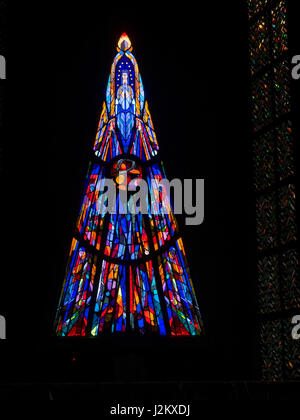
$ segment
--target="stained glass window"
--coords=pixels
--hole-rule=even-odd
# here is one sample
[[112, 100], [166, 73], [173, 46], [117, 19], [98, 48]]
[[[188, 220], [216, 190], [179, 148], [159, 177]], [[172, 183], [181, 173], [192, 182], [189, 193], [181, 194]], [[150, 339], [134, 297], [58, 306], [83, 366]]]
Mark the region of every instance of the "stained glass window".
[[268, 24], [265, 17], [263, 17], [255, 23], [251, 28], [249, 37], [250, 51], [250, 70], [253, 75], [257, 70], [270, 63], [269, 50], [269, 37]]
[[291, 176], [295, 175], [295, 168], [294, 149], [292, 131], [292, 125], [290, 120], [282, 122], [279, 126], [276, 127], [277, 143], [278, 168], [279, 181], [281, 181]]
[[100, 168], [99, 164], [95, 163], [88, 172], [85, 189], [85, 194], [82, 203], [79, 218], [77, 224], [78, 232], [83, 235], [83, 239], [87, 241], [99, 250], [101, 241], [101, 234], [104, 222], [104, 206], [102, 202], [104, 199], [102, 194], [104, 181], [103, 172], [103, 168]]
[[110, 263], [104, 260], [101, 267], [99, 284], [97, 292], [96, 300], [93, 317], [92, 331], [91, 332], [94, 337], [101, 331], [126, 331], [126, 285], [125, 281], [126, 275], [126, 268], [122, 265], [114, 263]]
[[285, 244], [291, 241], [296, 240], [297, 229], [296, 222], [296, 203], [295, 186], [290, 184], [280, 187], [278, 191], [279, 197], [279, 213], [280, 235], [280, 240], [281, 244]]
[[276, 206], [276, 197], [274, 193], [269, 193], [268, 195], [259, 197], [256, 204], [256, 213], [257, 231], [258, 249], [263, 250], [270, 248], [276, 247], [278, 243], [277, 237], [278, 233], [277, 227]]
[[276, 183], [277, 176], [280, 181], [295, 175], [295, 166], [294, 149], [291, 122], [289, 121], [283, 121], [282, 123], [269, 131], [254, 138], [253, 143], [254, 176], [254, 184], [257, 191], [270, 187]]
[[[98, 336], [102, 333], [119, 333], [133, 331], [140, 334], [151, 333], [173, 336], [188, 335], [200, 335], [204, 330], [182, 240], [178, 236], [179, 232], [168, 193], [162, 182], [166, 177], [162, 162], [158, 158], [159, 148], [155, 131], [138, 66], [132, 51], [132, 45], [127, 35], [123, 33], [117, 45], [117, 53], [112, 64], [93, 149], [94, 156], [88, 170], [82, 201], [71, 250], [61, 297], [59, 302], [55, 323], [56, 334], [60, 336]], [[133, 192], [128, 191], [129, 184], [137, 188], [147, 185], [149, 199], [143, 213], [141, 202], [136, 203], [136, 212], [131, 213]], [[109, 203], [106, 180], [111, 180], [115, 188], [115, 201]], [[123, 194], [125, 190], [129, 197], [124, 201]]]
[[84, 336], [86, 333], [87, 321], [90, 308], [91, 296], [94, 289], [94, 279], [96, 270], [97, 256], [94, 256], [86, 250], [84, 246], [80, 246], [80, 242], [73, 237], [70, 253], [66, 276], [60, 299], [56, 322], [56, 330], [58, 335], [63, 336]]
[[291, 108], [290, 91], [289, 83], [290, 77], [290, 72], [288, 64], [285, 60], [274, 67], [274, 88], [275, 112], [277, 117], [279, 117], [283, 114], [290, 112]]
[[115, 258], [119, 258], [127, 260], [130, 259], [136, 259], [149, 254], [149, 242], [147, 234], [145, 230], [145, 223], [141, 214], [134, 215], [130, 214], [111, 214], [109, 222], [108, 231], [105, 249], [105, 255]]
[[291, 249], [282, 254], [281, 270], [282, 274], [282, 289], [283, 301], [284, 309], [289, 310], [296, 308], [300, 308], [300, 289], [299, 266], [299, 260], [298, 251], [294, 249]]
[[295, 340], [292, 338], [291, 331], [292, 320], [289, 316], [287, 319], [283, 321], [283, 337], [285, 350], [284, 353], [284, 369], [286, 378], [291, 380], [295, 380], [299, 378], [300, 374], [300, 340]]
[[265, 73], [262, 77], [256, 80], [252, 84], [252, 120], [255, 132], [263, 127], [271, 120], [272, 114], [271, 89], [270, 77], [269, 73]]
[[255, 15], [261, 12], [268, 3], [268, 0], [247, 0], [249, 18], [251, 18]]
[[6, 2], [2, 1], [0, 3], [0, 54], [2, 54], [5, 52], [6, 48], [7, 41], [6, 40], [6, 9], [7, 7]]
[[200, 333], [201, 328], [197, 320], [200, 315], [198, 305], [194, 298], [195, 294], [190, 278], [189, 271], [187, 267], [185, 253], [181, 239], [176, 241], [176, 245], [172, 246], [159, 257], [159, 272], [162, 280], [162, 284], [165, 300], [167, 304], [167, 311], [172, 335], [196, 335]]

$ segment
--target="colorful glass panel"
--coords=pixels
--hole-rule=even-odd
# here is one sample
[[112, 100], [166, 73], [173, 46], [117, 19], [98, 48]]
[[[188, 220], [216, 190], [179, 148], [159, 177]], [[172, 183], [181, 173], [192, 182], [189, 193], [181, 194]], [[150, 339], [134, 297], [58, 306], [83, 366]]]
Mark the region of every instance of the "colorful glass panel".
[[269, 1], [270, 0], [247, 0], [248, 8], [248, 14], [249, 18], [251, 18], [261, 12], [267, 5]]
[[184, 250], [181, 238], [176, 241], [175, 246], [172, 246], [159, 257], [159, 270], [162, 283], [163, 291], [167, 309], [171, 332], [172, 335], [199, 335], [201, 330], [198, 305], [195, 296], [195, 292], [191, 283]]
[[105, 179], [103, 175], [104, 171], [98, 164], [94, 164], [91, 171], [88, 172], [85, 189], [85, 194], [82, 202], [81, 209], [77, 225], [78, 232], [83, 235], [84, 240], [88, 241], [90, 245], [95, 246], [99, 251], [101, 240], [101, 235], [104, 224], [104, 206], [102, 193], [104, 189], [103, 185]]
[[274, 67], [274, 87], [275, 91], [274, 93], [275, 107], [275, 111], [277, 118], [284, 114], [291, 112], [291, 103], [289, 82], [290, 76], [289, 64], [285, 61]]
[[[101, 333], [114, 333], [132, 331], [142, 334], [151, 333], [166, 335], [200, 335], [203, 330], [201, 318], [181, 239], [176, 240], [175, 235], [178, 231], [167, 188], [163, 183], [166, 178], [162, 163], [151, 162], [159, 152], [157, 140], [137, 63], [133, 55], [131, 42], [126, 34], [122, 34], [117, 47], [118, 52], [113, 61], [107, 85], [105, 101], [102, 108], [94, 145], [94, 156], [87, 175], [83, 199], [77, 223], [76, 237], [73, 241], [70, 256], [69, 267], [56, 319], [58, 335], [97, 336]], [[133, 203], [135, 191], [128, 191], [128, 186], [147, 189], [147, 194], [150, 198], [143, 209], [140, 199]], [[111, 181], [116, 192], [114, 201], [110, 204], [107, 194], [107, 178]], [[134, 206], [137, 212], [131, 211]], [[127, 197], [124, 202], [124, 192]]]
[[153, 265], [151, 260], [138, 265], [137, 267], [129, 266], [130, 296], [130, 327], [132, 331], [138, 331], [142, 333], [147, 331], [154, 332], [158, 332], [164, 336], [166, 332], [162, 313], [160, 300], [158, 294]]
[[119, 331], [122, 332], [126, 331], [126, 324], [127, 320], [126, 315], [126, 269], [124, 266], [117, 264], [108, 262], [104, 260], [102, 264], [99, 284], [96, 297], [96, 301], [94, 311], [91, 333], [93, 337], [104, 331], [109, 332]]
[[265, 314], [272, 313], [280, 311], [281, 308], [280, 293], [279, 268], [278, 255], [273, 255], [271, 256], [265, 257], [258, 262], [258, 296], [259, 312]]
[[256, 232], [257, 230], [258, 249], [263, 250], [277, 246], [278, 242], [277, 238], [278, 232], [277, 226], [276, 209], [276, 199], [274, 193], [269, 193], [268, 195], [259, 197], [256, 204], [256, 217], [257, 225]]
[[79, 245], [79, 241], [73, 238], [70, 251], [67, 271], [57, 312], [56, 325], [56, 332], [58, 336], [85, 336], [92, 294], [94, 286], [94, 278], [96, 270], [97, 257], [86, 251], [84, 247]]
[[282, 289], [283, 303], [284, 309], [288, 310], [295, 309], [300, 309], [300, 289], [299, 266], [299, 256], [297, 250], [291, 249], [282, 254], [281, 269], [281, 279]]

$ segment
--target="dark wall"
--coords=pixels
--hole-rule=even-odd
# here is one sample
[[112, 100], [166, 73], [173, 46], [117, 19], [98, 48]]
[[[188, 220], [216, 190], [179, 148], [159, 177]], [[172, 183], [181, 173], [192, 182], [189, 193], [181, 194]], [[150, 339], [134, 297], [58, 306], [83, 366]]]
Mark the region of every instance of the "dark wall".
[[[137, 360], [135, 350], [123, 350], [123, 344], [130, 346], [130, 337], [116, 344], [98, 341], [94, 344], [63, 345], [50, 340], [53, 317], [64, 274], [67, 255], [80, 203], [90, 152], [93, 144], [111, 63], [115, 54], [115, 45], [121, 33], [125, 30], [132, 41], [134, 53], [139, 65], [166, 172], [169, 178], [205, 178], [205, 222], [199, 226], [185, 226], [183, 217], [179, 219], [192, 276], [206, 329], [206, 337], [199, 343], [175, 344], [176, 356], [168, 342], [164, 356], [173, 354], [170, 364], [181, 366], [174, 377], [233, 379], [253, 378], [253, 316], [254, 311], [253, 294], [253, 231], [249, 169], [250, 161], [247, 120], [248, 106], [247, 17], [241, 1], [224, 5], [201, 2], [201, 9], [191, 6], [181, 9], [174, 5], [164, 10], [149, 3], [147, 11], [129, 5], [105, 7], [101, 4], [62, 7], [61, 3], [15, 12], [10, 24], [8, 63], [7, 143], [5, 213], [5, 232], [7, 271], [4, 281], [4, 296], [1, 300], [7, 320], [8, 339], [3, 347], [15, 362], [13, 371], [19, 378], [43, 376], [43, 372], [57, 372], [67, 366], [71, 375], [77, 376], [88, 361], [88, 350], [98, 361], [100, 352], [117, 345], [121, 350], [113, 359], [122, 366], [122, 360]], [[81, 364], [75, 368], [71, 361], [74, 350]], [[89, 368], [85, 378], [94, 379], [94, 369]], [[171, 372], [170, 368], [159, 375], [167, 380]], [[157, 352], [157, 345], [149, 342], [148, 354], [152, 348]], [[114, 379], [122, 374], [115, 368]], [[137, 376], [143, 376], [144, 369]]]

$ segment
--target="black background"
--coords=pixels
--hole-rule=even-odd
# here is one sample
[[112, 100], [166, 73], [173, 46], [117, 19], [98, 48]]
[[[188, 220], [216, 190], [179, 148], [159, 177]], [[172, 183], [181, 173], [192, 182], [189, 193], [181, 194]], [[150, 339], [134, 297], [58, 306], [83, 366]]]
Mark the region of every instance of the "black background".
[[[176, 348], [175, 378], [187, 377], [192, 380], [211, 379], [250, 379], [255, 377], [256, 360], [254, 289], [255, 246], [251, 187], [251, 158], [248, 135], [248, 54], [246, 2], [201, 2], [199, 8], [190, 3], [185, 7], [176, 3], [146, 3], [144, 7], [132, 2], [106, 4], [100, 1], [80, 4], [52, 2], [31, 8], [27, 5], [13, 12], [9, 28], [7, 61], [6, 152], [4, 210], [5, 259], [2, 274], [4, 285], [1, 295], [1, 312], [7, 318], [7, 340], [2, 340], [7, 380], [26, 381], [60, 380], [65, 369], [64, 379], [81, 378], [84, 370], [86, 380], [101, 380], [98, 367], [107, 364], [96, 351], [115, 344], [99, 340], [85, 345], [91, 346], [98, 368], [81, 355], [82, 345], [66, 346], [52, 337], [52, 323], [63, 279], [68, 252], [83, 190], [83, 184], [105, 93], [106, 85], [118, 38], [124, 30], [132, 40], [134, 54], [138, 62], [163, 161], [168, 178], [205, 178], [205, 221], [199, 226], [185, 226], [183, 217], [178, 218], [207, 335], [195, 344], [188, 342], [185, 351]], [[160, 371], [160, 379], [169, 379], [170, 370]], [[122, 353], [122, 345], [118, 341], [116, 352]], [[118, 380], [118, 368], [113, 377]], [[168, 352], [175, 353], [170, 345]]]

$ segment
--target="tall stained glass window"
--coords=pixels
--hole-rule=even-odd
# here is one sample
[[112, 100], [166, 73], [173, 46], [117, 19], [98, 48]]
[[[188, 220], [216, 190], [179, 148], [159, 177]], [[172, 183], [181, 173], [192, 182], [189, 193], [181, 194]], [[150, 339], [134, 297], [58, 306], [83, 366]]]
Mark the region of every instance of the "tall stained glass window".
[[296, 189], [296, 162], [294, 150], [294, 131], [290, 85], [291, 81], [290, 57], [288, 46], [288, 23], [289, 19], [288, 1], [268, 0], [248, 0], [249, 34], [249, 66], [252, 131], [251, 138], [254, 163], [253, 168], [253, 193], [255, 198], [257, 251], [257, 303], [259, 324], [258, 331], [260, 338], [261, 371], [263, 380], [272, 380], [290, 379], [300, 377], [300, 341], [293, 340], [291, 334], [292, 328], [291, 317], [299, 313], [300, 292], [298, 238], [296, 215], [297, 198]]
[[[94, 155], [88, 169], [82, 202], [70, 251], [66, 272], [55, 319], [55, 332], [57, 336], [80, 336], [95, 337], [104, 332], [109, 333], [132, 331], [142, 334], [151, 333], [173, 336], [191, 335], [196, 336], [202, 334], [203, 326], [182, 240], [170, 203], [166, 203], [169, 211], [160, 204], [166, 202], [167, 197], [162, 182], [166, 177], [159, 155], [159, 146], [137, 62], [132, 52], [131, 41], [124, 32], [118, 42], [117, 53], [112, 64], [93, 149]], [[128, 201], [123, 201], [122, 194], [130, 181], [138, 188], [142, 180], [155, 192], [147, 204], [146, 212], [127, 212], [131, 196], [128, 191]], [[113, 180], [116, 193], [112, 211], [106, 212], [107, 199], [105, 185], [107, 179]]]

